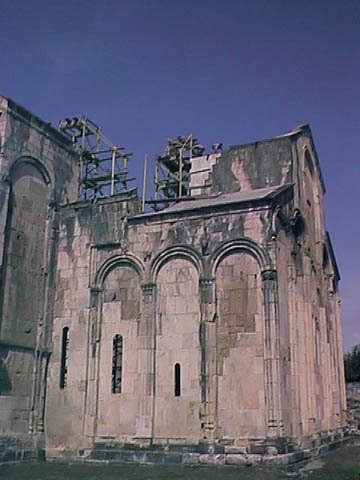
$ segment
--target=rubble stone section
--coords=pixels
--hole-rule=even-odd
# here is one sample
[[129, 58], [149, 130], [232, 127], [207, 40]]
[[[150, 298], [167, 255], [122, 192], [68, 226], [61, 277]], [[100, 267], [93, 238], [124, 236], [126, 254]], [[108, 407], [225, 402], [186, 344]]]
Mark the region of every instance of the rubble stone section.
[[[135, 190], [93, 202], [79, 200], [79, 160], [69, 139], [10, 100], [0, 96], [0, 233], [1, 265], [0, 304], [0, 462], [32, 459], [45, 451], [48, 458], [66, 457], [106, 461], [229, 464], [283, 463], [300, 460], [346, 440], [346, 403], [343, 366], [338, 267], [325, 225], [323, 201], [325, 189], [310, 128], [306, 125], [278, 138], [232, 147], [228, 150], [191, 160], [190, 187], [192, 198], [160, 212], [143, 213]], [[121, 375], [121, 391], [113, 389], [114, 339], [121, 337], [121, 359], [114, 363]], [[69, 333], [66, 354], [66, 382], [60, 381], [64, 372], [64, 328]]]
[[[11, 174], [12, 187], [11, 208], [9, 212], [8, 223], [9, 235], [7, 240], [6, 271], [2, 326], [2, 336], [5, 341], [16, 342], [17, 338], [22, 338], [22, 345], [34, 347], [36, 342], [38, 317], [43, 303], [43, 276], [45, 245], [45, 239], [47, 224], [47, 208], [49, 201], [49, 189], [39, 171], [35, 166], [24, 162], [15, 167]], [[14, 285], [18, 286], [15, 290]]]

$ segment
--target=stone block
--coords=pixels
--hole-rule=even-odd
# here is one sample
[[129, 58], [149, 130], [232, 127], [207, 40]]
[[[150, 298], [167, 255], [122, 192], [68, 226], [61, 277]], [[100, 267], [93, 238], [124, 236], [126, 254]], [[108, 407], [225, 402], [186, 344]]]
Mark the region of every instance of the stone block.
[[192, 465], [196, 465], [200, 463], [199, 459], [200, 455], [199, 453], [184, 453], [182, 457], [182, 462], [183, 464]]
[[199, 457], [199, 462], [200, 464], [219, 465], [224, 465], [225, 461], [225, 455], [223, 454], [200, 454]]
[[227, 453], [225, 457], [225, 464], [230, 465], [243, 465], [247, 466], [251, 465], [251, 462], [250, 462], [247, 454], [241, 453]]

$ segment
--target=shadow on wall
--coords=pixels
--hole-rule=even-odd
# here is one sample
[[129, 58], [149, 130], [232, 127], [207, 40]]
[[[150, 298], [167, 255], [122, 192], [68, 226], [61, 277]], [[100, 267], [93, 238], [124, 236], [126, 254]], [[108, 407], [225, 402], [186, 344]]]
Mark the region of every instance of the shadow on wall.
[[5, 361], [7, 355], [7, 351], [0, 351], [0, 395], [10, 393], [12, 389], [12, 385], [10, 379]]

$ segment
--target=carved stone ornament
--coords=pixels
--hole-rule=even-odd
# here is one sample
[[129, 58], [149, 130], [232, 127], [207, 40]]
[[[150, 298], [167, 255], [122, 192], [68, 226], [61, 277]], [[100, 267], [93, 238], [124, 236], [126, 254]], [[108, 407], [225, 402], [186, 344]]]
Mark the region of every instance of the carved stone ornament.
[[263, 281], [275, 281], [277, 278], [277, 274], [276, 270], [272, 269], [268, 269], [270, 270], [266, 270], [262, 271], [262, 277]]

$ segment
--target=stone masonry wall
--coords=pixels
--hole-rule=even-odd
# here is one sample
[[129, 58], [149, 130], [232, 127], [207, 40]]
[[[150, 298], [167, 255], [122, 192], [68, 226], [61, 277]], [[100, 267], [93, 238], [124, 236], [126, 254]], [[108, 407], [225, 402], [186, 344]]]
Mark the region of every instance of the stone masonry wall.
[[[196, 443], [201, 436], [200, 418], [201, 394], [200, 376], [201, 368], [201, 350], [199, 338], [200, 320], [199, 293], [199, 275], [195, 268], [189, 261], [182, 259], [174, 259], [163, 265], [158, 274], [156, 282], [157, 287], [155, 366], [156, 371], [155, 382], [154, 437], [158, 439], [174, 438], [185, 443], [191, 442]], [[180, 375], [179, 396], [175, 396], [175, 364], [179, 365]]]
[[46, 368], [51, 336], [53, 279], [56, 266], [54, 260], [56, 248], [56, 205], [67, 200], [75, 201], [77, 194], [77, 178], [78, 160], [71, 147], [71, 142], [47, 124], [6, 98], [0, 96], [0, 256], [1, 270], [0, 293], [0, 421], [2, 434], [21, 435], [29, 432], [42, 432], [44, 427], [43, 418]]
[[[97, 434], [114, 437], [115, 416], [106, 420], [103, 414], [97, 419], [96, 391], [102, 391], [101, 395], [108, 395], [111, 372], [110, 355], [103, 361], [100, 352], [105, 338], [100, 331], [99, 312], [100, 298], [115, 299], [105, 308], [117, 309], [106, 315], [115, 322], [111, 335], [107, 334], [106, 344], [114, 333], [121, 333], [120, 326], [126, 323], [121, 319], [121, 292], [116, 299], [112, 289], [97, 283], [109, 265], [125, 262], [139, 272], [142, 288], [141, 313], [137, 328], [124, 333], [124, 356], [129, 340], [131, 350], [138, 348], [137, 373], [140, 403], [135, 401], [127, 409], [128, 418], [136, 418], [136, 430], [134, 437], [174, 438], [197, 441], [202, 437], [200, 423], [209, 428], [209, 435], [215, 432], [213, 423], [215, 402], [217, 371], [212, 369], [212, 360], [208, 357], [206, 370], [204, 361], [205, 355], [215, 355], [212, 346], [206, 353], [199, 339], [204, 334], [212, 343], [217, 341], [212, 332], [216, 317], [211, 290], [215, 293], [215, 285], [210, 285], [209, 296], [204, 297], [205, 291], [198, 291], [201, 277], [211, 278], [215, 273], [206, 273], [204, 264], [212, 262], [211, 254], [221, 245], [244, 238], [258, 239], [261, 245], [268, 231], [264, 221], [268, 214], [266, 209], [243, 214], [229, 212], [225, 215], [202, 212], [188, 219], [181, 214], [156, 215], [123, 219], [123, 211], [134, 208], [130, 201], [122, 200], [117, 203], [113, 200], [110, 209], [105, 208], [107, 204], [70, 206], [63, 210], [60, 234], [58, 279], [54, 325], [54, 354], [50, 365], [47, 404], [47, 438], [50, 454], [77, 445], [79, 449], [87, 446]], [[251, 357], [244, 361], [244, 369], [250, 368], [262, 378], [261, 355], [262, 345], [261, 318], [256, 309], [261, 309], [262, 291], [257, 285], [258, 304], [256, 308], [250, 294], [249, 312], [243, 312], [243, 321], [260, 332], [238, 334], [258, 338], [260, 358]], [[63, 326], [69, 326], [70, 336], [68, 391], [59, 391], [59, 372], [61, 333]], [[167, 397], [174, 387], [174, 362], [181, 365], [183, 395], [179, 398]], [[252, 415], [253, 432], [260, 433], [263, 428], [263, 420]], [[264, 408], [258, 388], [254, 386], [255, 403], [263, 413]], [[237, 360], [233, 360], [225, 367], [229, 369], [228, 384]], [[207, 391], [203, 391], [201, 377], [207, 379]], [[60, 424], [56, 421], [66, 414], [68, 421]], [[165, 261], [174, 249], [174, 260]], [[103, 375], [107, 375], [106, 385], [101, 385]], [[155, 361], [158, 377], [154, 378], [154, 365]], [[245, 293], [243, 309], [249, 300]], [[261, 283], [260, 266], [257, 281]], [[88, 325], [80, 323], [87, 317]], [[75, 351], [80, 352], [75, 362]], [[156, 321], [156, 338], [153, 330]], [[203, 407], [205, 398], [208, 407]], [[93, 289], [100, 288], [99, 294]], [[243, 388], [251, 388], [244, 383]], [[117, 436], [122, 429], [117, 428]], [[240, 432], [232, 432], [232, 437]], [[125, 337], [129, 334], [134, 340]]]
[[[83, 455], [98, 442], [169, 445], [193, 445], [205, 441], [221, 447], [267, 451], [268, 447], [285, 453], [284, 437], [290, 437], [300, 446], [306, 437], [345, 427], [345, 401], [337, 266], [325, 226], [323, 202], [324, 185], [309, 127], [305, 126], [277, 139], [232, 147], [229, 151], [195, 159], [191, 171], [191, 195], [212, 195], [211, 202], [181, 204], [169, 211], [141, 215], [136, 193], [90, 202], [78, 202], [78, 159], [68, 138], [11, 101], [0, 96], [0, 241], [1, 267], [0, 290], [0, 434], [16, 438], [30, 431], [42, 446], [44, 429], [48, 456], [62, 455], [67, 450]], [[230, 195], [247, 191], [246, 200]]]
[[217, 309], [218, 313], [217, 326], [218, 405], [219, 438], [235, 439], [246, 438], [260, 438], [265, 436], [266, 413], [265, 408], [264, 351], [264, 332], [263, 324], [264, 320], [261, 284], [261, 274], [259, 266], [254, 258], [244, 253], [235, 253], [228, 256], [220, 262], [216, 272]]

